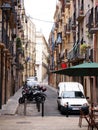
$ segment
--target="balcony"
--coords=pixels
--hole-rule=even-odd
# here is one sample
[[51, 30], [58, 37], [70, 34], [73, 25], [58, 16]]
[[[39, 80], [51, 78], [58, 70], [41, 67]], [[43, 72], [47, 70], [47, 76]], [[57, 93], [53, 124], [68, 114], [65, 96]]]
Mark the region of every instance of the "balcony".
[[89, 12], [87, 12], [85, 17], [86, 19], [86, 27], [89, 27], [89, 19], [90, 21], [89, 17], [90, 17], [91, 10], [91, 9], [87, 11]]
[[98, 6], [96, 6], [95, 9], [95, 26], [98, 26]]
[[71, 28], [72, 32], [75, 33], [76, 31], [76, 24], [74, 23], [72, 23]]
[[92, 33], [93, 34], [98, 32], [98, 26], [96, 27], [97, 26], [93, 27], [90, 29], [90, 33]]
[[67, 59], [72, 62], [80, 61], [81, 60], [85, 59], [85, 57], [84, 56], [80, 54], [80, 45], [79, 44], [75, 44], [77, 45], [73, 45], [75, 46], [69, 51], [67, 55]]
[[74, 12], [72, 17], [71, 20], [71, 29], [73, 33], [76, 32], [76, 12]]
[[66, 8], [70, 8], [70, 0], [65, 0], [65, 6]]
[[82, 20], [83, 20], [84, 16], [84, 10], [82, 8], [81, 11], [80, 9], [78, 13], [77, 20], [78, 22]]
[[[93, 19], [92, 21], [92, 22], [89, 23], [90, 27], [89, 25], [89, 29], [90, 33], [97, 33], [98, 31], [98, 13], [97, 9], [98, 11], [98, 6], [96, 6], [94, 10], [95, 10], [95, 19], [94, 20], [95, 24], [93, 24]], [[93, 18], [92, 14], [93, 15], [91, 12], [89, 20], [90, 19], [92, 15], [92, 19]]]
[[[11, 11], [10, 16], [9, 23], [11, 28], [16, 28], [17, 22], [16, 17], [16, 13], [14, 12], [13, 14]], [[12, 21], [13, 21], [13, 22], [12, 23]]]
[[68, 35], [70, 35], [70, 32], [71, 28], [69, 24], [66, 24], [64, 27], [65, 36]]

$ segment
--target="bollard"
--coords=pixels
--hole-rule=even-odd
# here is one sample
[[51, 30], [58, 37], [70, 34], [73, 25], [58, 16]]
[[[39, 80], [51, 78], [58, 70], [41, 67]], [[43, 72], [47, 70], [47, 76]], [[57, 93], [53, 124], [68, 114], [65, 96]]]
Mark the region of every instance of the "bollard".
[[27, 99], [25, 99], [24, 106], [24, 115], [26, 115], [26, 111], [27, 103]]
[[68, 101], [67, 104], [66, 116], [67, 118], [69, 116], [68, 105]]
[[44, 115], [44, 101], [42, 101], [42, 118]]

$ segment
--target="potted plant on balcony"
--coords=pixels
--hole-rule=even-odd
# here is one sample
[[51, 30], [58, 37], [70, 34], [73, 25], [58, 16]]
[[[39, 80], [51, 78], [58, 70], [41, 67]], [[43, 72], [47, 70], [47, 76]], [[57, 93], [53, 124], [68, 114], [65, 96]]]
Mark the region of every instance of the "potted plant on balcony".
[[16, 47], [18, 48], [22, 48], [22, 45], [21, 40], [18, 36], [16, 39]]
[[16, 40], [16, 46], [17, 54], [23, 54], [23, 50], [21, 38], [19, 37], [17, 37]]
[[90, 48], [90, 45], [85, 43], [83, 43], [82, 45], [81, 43], [80, 50], [81, 50], [81, 54], [85, 54], [86, 53], [88, 48]]

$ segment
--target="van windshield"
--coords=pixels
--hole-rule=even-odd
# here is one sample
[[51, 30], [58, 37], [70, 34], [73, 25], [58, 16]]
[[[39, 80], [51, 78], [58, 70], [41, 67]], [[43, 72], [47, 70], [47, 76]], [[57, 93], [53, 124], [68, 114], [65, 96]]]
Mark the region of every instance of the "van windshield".
[[65, 91], [67, 92], [63, 92], [62, 95], [63, 98], [84, 98], [84, 96], [82, 92], [80, 91]]

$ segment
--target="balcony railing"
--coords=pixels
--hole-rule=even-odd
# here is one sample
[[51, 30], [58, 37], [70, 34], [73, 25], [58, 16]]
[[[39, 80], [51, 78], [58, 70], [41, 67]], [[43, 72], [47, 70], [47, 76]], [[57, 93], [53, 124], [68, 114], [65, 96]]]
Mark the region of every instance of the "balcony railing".
[[80, 52], [80, 44], [76, 44], [68, 53], [67, 55], [67, 59], [69, 59], [71, 61], [77, 60], [81, 60], [85, 58]]
[[64, 27], [65, 36], [67, 35], [71, 35], [70, 34], [71, 27], [70, 24], [66, 24]]
[[78, 13], [77, 20], [77, 21], [81, 21], [84, 17], [84, 10], [82, 9], [80, 9]]
[[98, 27], [98, 6], [96, 6], [95, 9], [95, 27]]
[[87, 11], [89, 12], [86, 13], [86, 27], [89, 27], [89, 18], [91, 11], [91, 9]]
[[76, 24], [73, 22], [71, 25], [72, 32], [75, 33], [76, 31]]
[[64, 1], [65, 3], [65, 7], [68, 8], [70, 7], [70, 0], [66, 0]]
[[[89, 16], [89, 32], [92, 33], [97, 33], [98, 31], [98, 13], [97, 9], [98, 11], [98, 7], [97, 5], [94, 9], [93, 7]], [[94, 13], [93, 13], [95, 10], [95, 18], [93, 15]]]
[[76, 12], [74, 12], [72, 17], [71, 20], [71, 28], [72, 32], [76, 32]]

